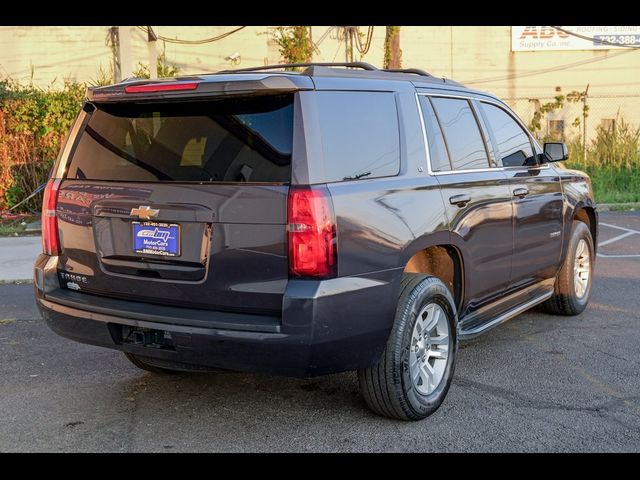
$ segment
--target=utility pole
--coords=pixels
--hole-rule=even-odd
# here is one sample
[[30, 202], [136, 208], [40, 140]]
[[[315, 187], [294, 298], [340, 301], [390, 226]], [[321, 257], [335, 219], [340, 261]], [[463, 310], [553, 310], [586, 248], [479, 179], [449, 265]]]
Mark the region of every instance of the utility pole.
[[345, 45], [345, 62], [354, 62], [353, 47], [353, 42], [354, 28], [356, 27], [350, 26], [344, 26], [343, 29]]
[[119, 46], [120, 80], [128, 78], [133, 76], [133, 62], [132, 49], [131, 26], [119, 26]]
[[356, 34], [354, 26], [350, 26], [352, 27], [349, 27], [349, 57], [350, 57], [349, 61], [352, 62], [354, 61], [354, 35]]
[[151, 26], [147, 26], [147, 37], [148, 35], [147, 42], [149, 58], [149, 70], [151, 79], [158, 79], [158, 69], [157, 60], [158, 58], [156, 44], [157, 40], [157, 36], [153, 30]]
[[384, 49], [384, 68], [398, 69], [402, 67], [402, 52], [400, 48], [400, 26], [387, 26], [386, 29]]
[[345, 62], [349, 62], [349, 41], [348, 43], [349, 35], [349, 27], [345, 26], [343, 28], [343, 34], [345, 45]]

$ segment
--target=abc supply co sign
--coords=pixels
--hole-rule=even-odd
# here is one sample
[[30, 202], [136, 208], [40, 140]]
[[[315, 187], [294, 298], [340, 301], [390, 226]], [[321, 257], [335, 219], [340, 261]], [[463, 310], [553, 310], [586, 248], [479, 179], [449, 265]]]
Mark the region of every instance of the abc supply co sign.
[[511, 51], [540, 51], [563, 50], [595, 50], [624, 48], [624, 46], [640, 46], [640, 26], [561, 26], [562, 29], [587, 38], [581, 38], [549, 26], [511, 26]]

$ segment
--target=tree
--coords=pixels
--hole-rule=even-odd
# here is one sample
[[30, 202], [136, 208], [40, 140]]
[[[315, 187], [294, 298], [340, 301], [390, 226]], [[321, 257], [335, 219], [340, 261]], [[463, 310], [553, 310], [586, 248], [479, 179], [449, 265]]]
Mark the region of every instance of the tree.
[[276, 28], [272, 35], [272, 37], [279, 47], [279, 51], [285, 63], [307, 63], [311, 61], [314, 48], [309, 33], [309, 28], [306, 26], [281, 26]]

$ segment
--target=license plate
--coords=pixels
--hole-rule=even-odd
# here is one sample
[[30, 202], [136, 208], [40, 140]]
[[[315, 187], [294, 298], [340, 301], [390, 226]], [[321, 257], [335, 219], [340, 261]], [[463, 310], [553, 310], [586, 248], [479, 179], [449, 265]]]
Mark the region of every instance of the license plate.
[[133, 247], [135, 253], [174, 257], [175, 256], [180, 256], [180, 225], [160, 222], [132, 222], [133, 232]]

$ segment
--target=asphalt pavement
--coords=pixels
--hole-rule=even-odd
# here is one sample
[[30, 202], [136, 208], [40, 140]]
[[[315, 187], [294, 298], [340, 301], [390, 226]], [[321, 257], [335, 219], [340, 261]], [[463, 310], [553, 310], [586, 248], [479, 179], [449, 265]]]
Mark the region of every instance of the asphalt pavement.
[[608, 213], [601, 215], [601, 255], [597, 262], [594, 288], [589, 308], [578, 317], [554, 317], [533, 309], [471, 342], [462, 344], [453, 385], [441, 409], [423, 422], [411, 423], [389, 420], [370, 413], [358, 395], [356, 375], [349, 373], [304, 380], [235, 373], [157, 376], [137, 369], [118, 352], [80, 344], [56, 336], [41, 322], [33, 300], [32, 285], [0, 285], [0, 452], [20, 451], [159, 452], [196, 451], [413, 451], [640, 452], [640, 215]]

